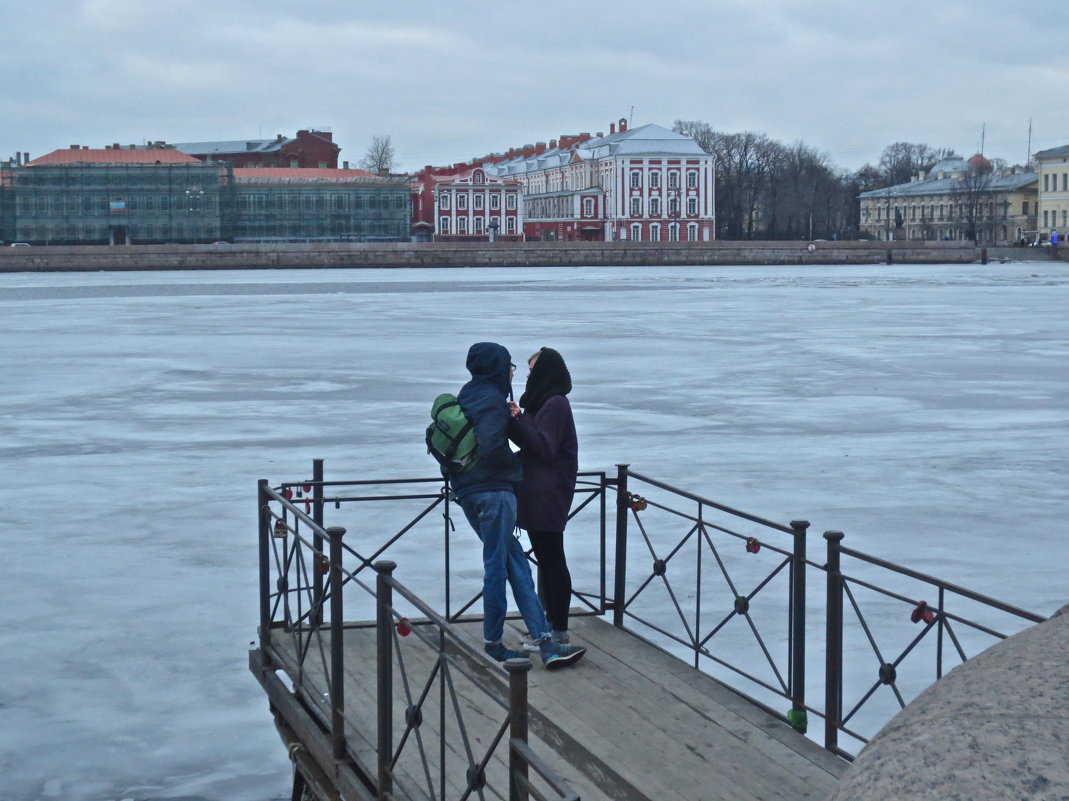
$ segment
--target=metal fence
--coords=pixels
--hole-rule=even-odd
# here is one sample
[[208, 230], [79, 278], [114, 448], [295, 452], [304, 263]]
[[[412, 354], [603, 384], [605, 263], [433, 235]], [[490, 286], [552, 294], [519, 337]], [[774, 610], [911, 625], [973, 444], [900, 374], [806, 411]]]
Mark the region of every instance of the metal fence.
[[[844, 546], [842, 532], [825, 532], [826, 561], [814, 561], [807, 552], [810, 523], [801, 519], [781, 524], [719, 503], [619, 466], [614, 477], [600, 472], [581, 474], [567, 532], [577, 614], [611, 615], [612, 623], [711, 674], [803, 733], [810, 715], [823, 719], [823, 746], [848, 759], [899, 709], [950, 668], [1044, 617]], [[480, 611], [482, 564], [465, 521], [457, 533], [451, 519], [455, 510], [442, 479], [326, 481], [318, 459], [311, 479], [260, 488], [260, 640], [291, 636], [302, 663], [291, 667], [300, 676], [314, 669], [332, 678], [324, 637], [330, 604], [330, 626], [377, 620], [381, 611], [369, 578], [384, 559], [409, 568], [403, 586], [391, 576], [388, 583], [399, 597], [390, 608], [395, 621], [420, 617], [454, 653], [462, 651], [448, 627]], [[346, 523], [347, 537], [328, 548], [324, 514]]]
[[[393, 576], [396, 563], [380, 557], [407, 534], [429, 527], [443, 533], [445, 576], [450, 574], [448, 497], [439, 478], [373, 482], [323, 482], [321, 461], [315, 462], [313, 479], [271, 487], [261, 480], [258, 489], [260, 564], [260, 645], [255, 666], [262, 672], [282, 667], [292, 683], [302, 711], [282, 716], [291, 729], [309, 714], [327, 734], [330, 749], [322, 749], [320, 766], [310, 764], [295, 772], [295, 798], [323, 769], [324, 762], [349, 766], [328, 782], [351, 798], [424, 797], [429, 799], [508, 798], [512, 801], [566, 801], [579, 798], [528, 743], [527, 659], [508, 661], [508, 688], [493, 680], [483, 655], [474, 651], [453, 625], [479, 596], [456, 605], [446, 588], [443, 605], [456, 610], [445, 616]], [[416, 514], [382, 540], [355, 537], [342, 526], [323, 526], [325, 506], [384, 501], [416, 503]], [[369, 698], [346, 699], [346, 634], [356, 629], [375, 627], [375, 689]], [[485, 714], [485, 703], [475, 715], [464, 699], [474, 694], [485, 696], [491, 707], [501, 710], [496, 721]], [[434, 742], [424, 739], [423, 721], [436, 721]], [[301, 750], [314, 743], [317, 737], [301, 737]], [[430, 513], [439, 507], [445, 511], [441, 523]], [[372, 736], [368, 715], [378, 722]]]

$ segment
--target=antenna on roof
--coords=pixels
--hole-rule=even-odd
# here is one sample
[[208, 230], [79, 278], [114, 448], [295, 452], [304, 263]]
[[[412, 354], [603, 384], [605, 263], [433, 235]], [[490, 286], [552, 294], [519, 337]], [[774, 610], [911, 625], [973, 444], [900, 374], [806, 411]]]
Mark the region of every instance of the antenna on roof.
[[632, 105], [630, 109], [628, 120], [628, 129], [632, 128], [633, 120], [633, 116], [634, 106]]

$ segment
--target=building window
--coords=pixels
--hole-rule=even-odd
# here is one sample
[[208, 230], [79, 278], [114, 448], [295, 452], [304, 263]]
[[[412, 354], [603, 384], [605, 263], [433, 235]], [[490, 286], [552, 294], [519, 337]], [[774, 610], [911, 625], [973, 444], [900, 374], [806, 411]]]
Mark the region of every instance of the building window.
[[649, 176], [649, 187], [655, 189], [660, 187], [660, 172], [656, 171], [652, 171]]
[[475, 184], [482, 184], [484, 181], [484, 177], [482, 171], [475, 171], [474, 175], [473, 180]]
[[698, 225], [695, 223], [689, 223], [687, 229], [687, 237], [688, 241], [698, 241]]
[[506, 218], [506, 234], [516, 234], [516, 218], [511, 216]]
[[649, 202], [650, 204], [650, 216], [655, 217], [660, 215], [660, 198], [651, 198]]
[[631, 199], [631, 216], [636, 217], [641, 216], [641, 199], [636, 197]]
[[511, 210], [516, 210], [516, 194], [511, 193], [506, 196], [506, 209]]
[[632, 224], [630, 228], [631, 228], [631, 235], [630, 237], [632, 241], [641, 241], [641, 224]]
[[450, 230], [450, 218], [447, 216], [441, 216], [439, 220], [439, 230], [441, 234], [449, 234]]
[[658, 224], [651, 224], [650, 229], [650, 241], [660, 241], [661, 237], [661, 226]]
[[673, 223], [668, 225], [668, 238], [670, 242], [675, 242], [679, 241], [679, 224]]
[[1044, 210], [1043, 213], [1043, 227], [1048, 227], [1048, 210]]
[[1029, 201], [1023, 201], [1022, 206], [1022, 215], [1027, 216], [1029, 215]]
[[500, 195], [495, 193], [490, 196], [490, 210], [500, 210]]
[[632, 170], [630, 174], [630, 184], [631, 188], [641, 188], [641, 171], [637, 170]]
[[[698, 212], [698, 199], [693, 197], [688, 199], [688, 215], [696, 216]], [[867, 217], [867, 210], [866, 215]]]
[[594, 198], [583, 198], [583, 216], [588, 218], [594, 216]]
[[679, 189], [679, 175], [678, 171], [673, 171], [668, 172], [668, 187], [672, 189]]
[[1062, 224], [1063, 228], [1069, 225], [1069, 210], [1062, 209]]
[[473, 198], [473, 206], [475, 210], [482, 210], [484, 207], [484, 198], [482, 194], [476, 194]]
[[696, 170], [691, 170], [687, 172], [687, 186], [692, 189], [697, 188], [698, 184], [698, 174]]
[[483, 233], [483, 229], [484, 219], [481, 217], [475, 217], [473, 220], [473, 233], [477, 235]]
[[458, 193], [456, 199], [457, 201], [456, 206], [458, 210], [467, 210], [467, 195], [463, 193]]
[[468, 227], [467, 224], [467, 217], [459, 217], [458, 220], [457, 233], [463, 235], [467, 234]]
[[450, 202], [450, 193], [444, 192], [439, 195], [439, 205], [440, 209], [445, 210], [449, 210], [451, 205]]
[[1044, 183], [1043, 191], [1045, 192], [1049, 191], [1049, 174], [1044, 174], [1044, 179], [1043, 183]]
[[669, 216], [678, 216], [680, 210], [678, 197], [671, 197], [668, 201], [668, 212]]

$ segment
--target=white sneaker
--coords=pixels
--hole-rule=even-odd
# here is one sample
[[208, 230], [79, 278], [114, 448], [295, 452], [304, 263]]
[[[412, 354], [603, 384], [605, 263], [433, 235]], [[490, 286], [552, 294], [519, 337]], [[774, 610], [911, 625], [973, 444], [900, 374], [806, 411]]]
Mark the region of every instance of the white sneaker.
[[[531, 652], [540, 652], [540, 643], [528, 633], [524, 633], [519, 640], [519, 645], [524, 651]], [[560, 644], [568, 644], [570, 640], [569, 634], [565, 633], [559, 636], [553, 636], [553, 642]]]

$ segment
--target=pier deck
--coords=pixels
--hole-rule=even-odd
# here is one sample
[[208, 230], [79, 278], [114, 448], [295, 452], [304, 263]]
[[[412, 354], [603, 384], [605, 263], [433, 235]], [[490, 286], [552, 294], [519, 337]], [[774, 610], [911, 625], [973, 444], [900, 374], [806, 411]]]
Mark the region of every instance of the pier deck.
[[[546, 672], [536, 654], [528, 679], [531, 747], [586, 801], [660, 799], [691, 801], [754, 801], [768, 799], [826, 799], [835, 788], [847, 764], [709, 676], [596, 617], [574, 617], [572, 623], [573, 641], [590, 649], [582, 662], [562, 671]], [[459, 649], [449, 653], [473, 679], [465, 682], [452, 670], [449, 678], [456, 695], [442, 692], [423, 680], [442, 667], [435, 648], [422, 644], [418, 635], [396, 640], [403, 647], [394, 665], [394, 692], [422, 699], [422, 723], [404, 743], [394, 771], [394, 798], [427, 798], [440, 761], [476, 761], [489, 747], [507, 713], [508, 675], [500, 666]], [[264, 683], [292, 753], [329, 751], [330, 713], [323, 671], [316, 668], [330, 653], [309, 654], [298, 672], [295, 643], [280, 633], [272, 636], [268, 653], [253, 652], [252, 667]], [[348, 754], [373, 784], [376, 773], [377, 695], [375, 628], [345, 629], [345, 711]], [[487, 785], [471, 797], [501, 798], [507, 784], [505, 758], [494, 756], [486, 766]], [[375, 797], [356, 784], [324, 778], [328, 791], [345, 800]], [[274, 670], [260, 670], [260, 656], [267, 656], [295, 688], [293, 704], [283, 697]], [[456, 626], [470, 643], [481, 651], [481, 623], [473, 620]], [[405, 702], [395, 703], [393, 729], [396, 749], [405, 731]], [[466, 721], [462, 736], [448, 730], [446, 718], [460, 712]], [[447, 797], [460, 797], [465, 789], [453, 780]], [[510, 621], [505, 641], [518, 637], [517, 625]], [[412, 756], [422, 744], [424, 757]]]

